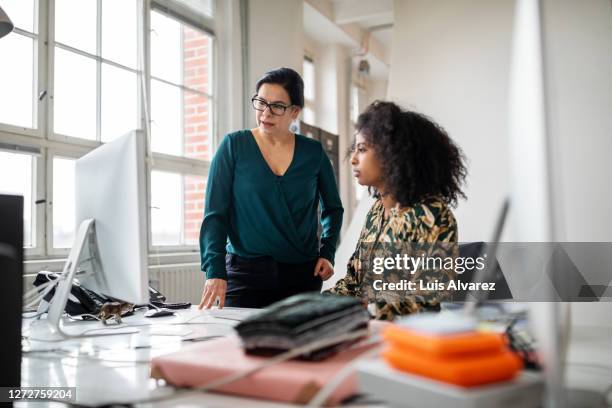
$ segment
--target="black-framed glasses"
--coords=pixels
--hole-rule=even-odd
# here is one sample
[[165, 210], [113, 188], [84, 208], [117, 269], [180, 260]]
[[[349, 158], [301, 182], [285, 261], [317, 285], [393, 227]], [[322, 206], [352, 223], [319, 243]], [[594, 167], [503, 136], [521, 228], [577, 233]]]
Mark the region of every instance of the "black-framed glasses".
[[254, 96], [251, 100], [254, 109], [260, 111], [264, 111], [268, 108], [273, 115], [280, 116], [284, 114], [289, 107], [294, 105], [286, 105], [278, 103], [269, 103], [264, 100], [257, 97], [258, 96]]

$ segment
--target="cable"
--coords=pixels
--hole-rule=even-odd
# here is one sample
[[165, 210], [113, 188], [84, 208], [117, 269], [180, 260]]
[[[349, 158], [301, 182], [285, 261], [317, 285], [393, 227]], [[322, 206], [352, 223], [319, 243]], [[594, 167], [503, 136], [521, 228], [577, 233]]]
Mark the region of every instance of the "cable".
[[35, 314], [30, 316], [26, 316], [25, 313], [31, 313], [29, 312], [24, 312], [24, 314], [22, 314], [22, 319], [30, 319], [37, 318], [47, 313], [49, 308], [47, 305], [47, 308], [43, 311], [36, 313]]
[[584, 362], [573, 362], [569, 361], [571, 362], [566, 362], [566, 365], [573, 366], [575, 366], [579, 368], [594, 368], [599, 369], [606, 370], [612, 373], [612, 366], [601, 364]]
[[[367, 351], [358, 356], [348, 364], [347, 364], [329, 380], [326, 383], [311, 399], [307, 406], [310, 407], [316, 407], [323, 406], [333, 392], [349, 375], [353, 373], [355, 366], [358, 362], [379, 354], [383, 346], [379, 345], [370, 350]], [[369, 343], [380, 343], [381, 339], [377, 336], [371, 339], [367, 342], [355, 345], [355, 347], [361, 346], [365, 346]]]
[[[45, 286], [45, 290], [38, 296], [27, 304], [23, 305], [23, 309], [26, 309], [36, 304], [40, 301], [50, 292], [54, 289], [58, 282], [57, 281], [53, 281], [53, 283], [49, 282], [49, 286]], [[44, 284], [40, 286], [47, 285], [48, 284]], [[38, 288], [35, 289], [38, 291]]]
[[23, 299], [25, 300], [32, 295], [40, 293], [43, 289], [52, 284], [56, 284], [56, 280], [51, 280], [49, 281], [44, 283], [31, 289], [23, 295]]
[[[93, 360], [112, 363], [127, 363], [122, 365], [113, 365], [108, 367], [113, 369], [120, 368], [133, 368], [135, 364], [145, 364], [144, 361], [108, 360], [104, 360], [91, 356], [74, 356], [50, 357], [42, 355], [37, 355], [32, 353], [58, 352], [58, 350], [34, 350], [32, 351], [24, 352], [24, 354], [33, 354], [28, 356], [27, 358], [45, 360], [59, 362], [60, 360], [62, 366], [67, 366], [77, 368], [82, 366], [79, 362], [72, 364], [66, 361], [61, 361], [67, 358], [74, 358], [78, 359], [83, 358], [87, 358]], [[146, 363], [151, 363], [148, 360]]]
[[[127, 328], [136, 327], [145, 327], [149, 326], [158, 327], [168, 325], [168, 326], [179, 325], [188, 325], [192, 324], [207, 325], [226, 325], [225, 323], [217, 322], [198, 322], [192, 323], [192, 321], [202, 316], [196, 316], [183, 322], [148, 323], [130, 324], [123, 324], [104, 327], [96, 328], [89, 329], [81, 333], [81, 336], [94, 331], [105, 330], [111, 329], [110, 330]], [[173, 336], [178, 336], [178, 334], [163, 334], [151, 333], [151, 335], [164, 336], [162, 335]], [[125, 333], [128, 334], [136, 334], [134, 333]]]
[[[85, 336], [89, 333], [102, 330], [107, 330], [126, 329], [132, 327], [140, 327], [153, 326], [158, 327], [166, 325], [217, 325], [232, 326], [222, 322], [191, 322], [194, 320], [203, 316], [199, 315], [185, 321], [177, 322], [165, 322], [130, 324], [115, 325], [103, 327], [99, 327], [88, 329], [78, 335], [74, 335], [74, 337]], [[54, 342], [63, 341], [69, 339], [49, 340], [45, 340], [36, 338], [32, 338], [29, 336], [22, 336], [23, 339], [41, 342]], [[151, 333], [152, 336], [184, 336], [191, 333], [183, 334], [173, 334]], [[140, 331], [132, 332], [120, 333], [117, 335], [123, 335], [121, 334], [130, 335], [140, 333]], [[95, 317], [95, 316], [87, 314], [87, 316]], [[72, 320], [77, 320], [70, 317], [68, 318]], [[29, 317], [29, 318], [33, 318], [37, 315]], [[46, 311], [42, 313], [40, 314], [46, 313]]]
[[610, 396], [611, 394], [612, 396], [612, 385], [606, 389], [603, 393], [603, 397], [605, 402], [608, 406], [608, 407], [612, 407], [612, 403], [609, 403], [608, 400]]
[[[84, 317], [82, 316], [89, 317], [90, 317], [98, 321], [102, 321], [101, 320], [97, 315], [89, 314], [81, 314], [77, 316]], [[66, 312], [66, 316], [69, 320], [77, 322], [78, 321], [87, 321], [84, 319], [78, 319], [74, 317], [67, 313]]]

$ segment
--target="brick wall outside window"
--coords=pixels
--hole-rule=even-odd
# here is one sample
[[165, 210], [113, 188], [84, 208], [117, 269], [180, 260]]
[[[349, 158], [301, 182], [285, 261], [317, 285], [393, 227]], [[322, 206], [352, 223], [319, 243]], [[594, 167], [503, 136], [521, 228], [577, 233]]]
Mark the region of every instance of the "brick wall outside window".
[[[183, 98], [184, 113], [183, 122], [185, 145], [185, 156], [192, 158], [211, 160], [211, 145], [212, 117], [211, 104], [207, 97], [190, 92], [185, 91]], [[211, 93], [210, 67], [212, 54], [211, 52], [212, 42], [209, 36], [183, 25], [183, 50], [184, 56], [183, 70], [184, 86], [202, 92]], [[184, 183], [185, 192], [184, 207], [184, 220], [185, 242], [190, 245], [198, 242], [200, 228], [203, 216], [206, 178], [199, 176], [185, 176]]]

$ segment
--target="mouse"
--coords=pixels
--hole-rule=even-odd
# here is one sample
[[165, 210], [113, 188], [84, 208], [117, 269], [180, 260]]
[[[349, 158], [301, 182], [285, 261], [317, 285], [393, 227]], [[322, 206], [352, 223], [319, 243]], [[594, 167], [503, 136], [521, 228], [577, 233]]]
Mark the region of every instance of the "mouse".
[[150, 318], [167, 316], [174, 315], [174, 311], [173, 311], [169, 309], [162, 308], [158, 308], [160, 309], [151, 309], [144, 313], [144, 316]]

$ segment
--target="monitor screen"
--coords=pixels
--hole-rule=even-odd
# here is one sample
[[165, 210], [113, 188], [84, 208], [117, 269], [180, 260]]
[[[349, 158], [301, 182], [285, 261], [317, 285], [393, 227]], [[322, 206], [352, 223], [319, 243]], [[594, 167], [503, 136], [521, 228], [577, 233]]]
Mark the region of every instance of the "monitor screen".
[[18, 387], [20, 383], [21, 365], [21, 342], [23, 275], [23, 211], [24, 201], [22, 196], [4, 195], [0, 194], [0, 309], [3, 313], [2, 350], [0, 354], [0, 365], [2, 369], [0, 375], [0, 385]]
[[100, 268], [91, 267], [86, 271], [90, 254], [82, 254], [79, 268], [83, 271], [77, 275], [80, 283], [89, 289], [133, 303], [139, 304], [148, 303], [147, 223], [145, 149], [145, 137], [141, 131], [133, 131], [111, 142], [104, 144], [76, 161], [76, 226], [86, 219], [94, 219]]

